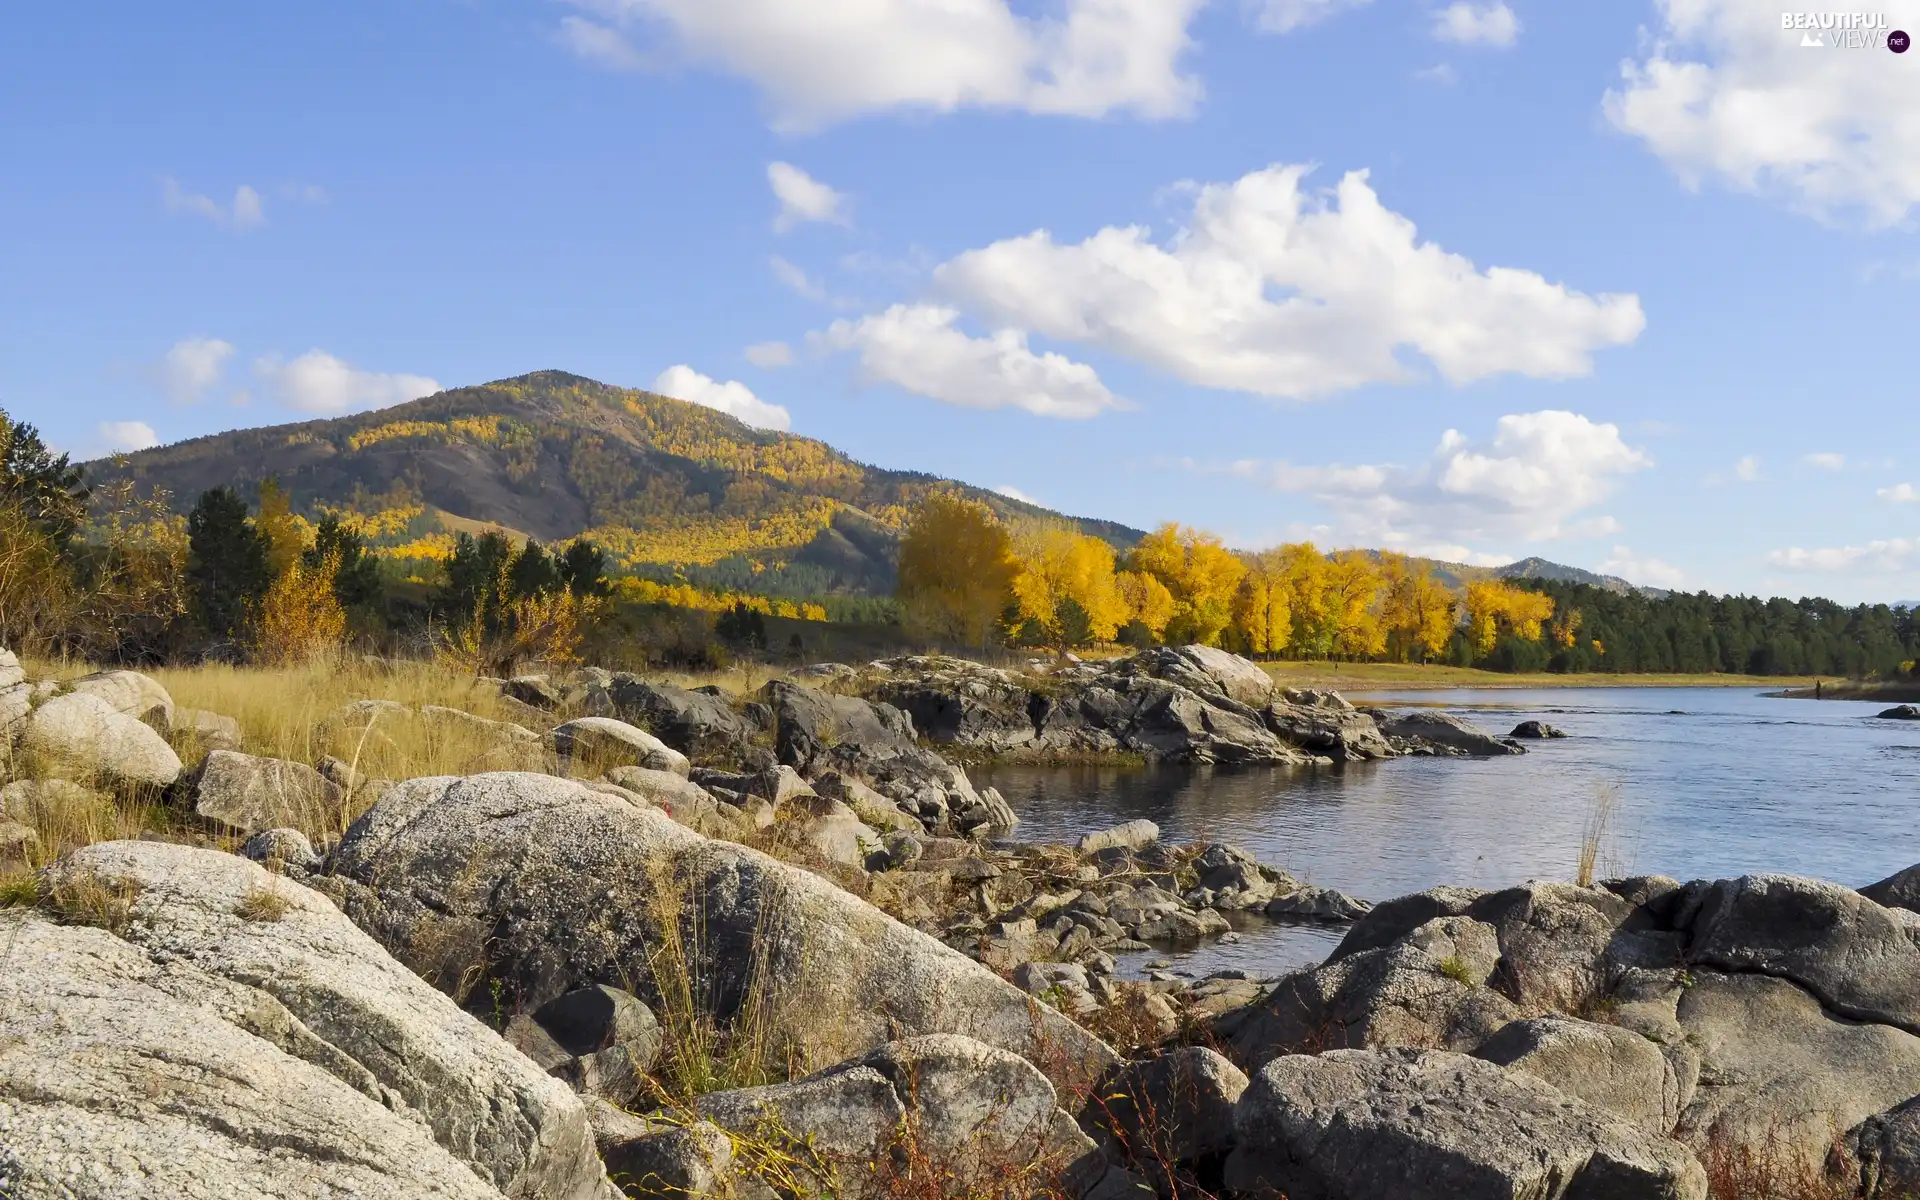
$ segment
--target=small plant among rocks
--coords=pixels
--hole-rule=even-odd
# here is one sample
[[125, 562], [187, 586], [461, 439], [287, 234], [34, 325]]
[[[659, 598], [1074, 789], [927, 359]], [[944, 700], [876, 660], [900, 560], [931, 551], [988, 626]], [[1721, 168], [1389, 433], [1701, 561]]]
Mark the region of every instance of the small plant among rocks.
[[141, 886], [132, 879], [112, 879], [92, 871], [72, 871], [50, 882], [42, 882], [37, 903], [38, 909], [62, 924], [93, 926], [120, 936], [132, 922], [133, 909], [141, 894]]
[[282, 919], [291, 908], [291, 901], [275, 885], [260, 886], [256, 884], [251, 886], [235, 905], [233, 912], [242, 919], [253, 922], [276, 922]]

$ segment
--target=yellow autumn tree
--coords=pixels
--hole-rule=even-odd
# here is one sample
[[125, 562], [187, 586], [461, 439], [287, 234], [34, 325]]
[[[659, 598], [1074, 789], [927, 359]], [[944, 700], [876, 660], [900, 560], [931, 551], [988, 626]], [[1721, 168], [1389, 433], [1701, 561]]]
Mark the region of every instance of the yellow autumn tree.
[[1468, 583], [1466, 600], [1471, 644], [1477, 657], [1485, 657], [1493, 652], [1501, 635], [1511, 634], [1527, 640], [1538, 641], [1543, 635], [1543, 624], [1553, 616], [1554, 606], [1551, 596], [1519, 588], [1499, 580], [1480, 580]]
[[1286, 648], [1294, 658], [1329, 658], [1335, 651], [1337, 626], [1331, 619], [1328, 592], [1330, 581], [1327, 559], [1309, 542], [1283, 545], [1265, 553], [1273, 589], [1285, 600], [1290, 616], [1290, 635]]
[[274, 580], [261, 602], [255, 629], [255, 646], [260, 659], [282, 665], [308, 661], [340, 647], [346, 632], [346, 615], [335, 594], [334, 584], [340, 561], [337, 554], [329, 556], [318, 565], [308, 566], [297, 555], [290, 566]]
[[1386, 633], [1378, 618], [1378, 604], [1384, 582], [1381, 570], [1366, 551], [1346, 550], [1327, 556], [1325, 575], [1326, 583], [1322, 603], [1334, 653], [1353, 661], [1379, 656], [1385, 649]]
[[279, 485], [276, 479], [270, 478], [260, 483], [258, 511], [254, 524], [267, 543], [267, 555], [270, 578], [281, 578], [296, 564], [307, 545], [306, 522], [291, 511], [291, 499], [289, 493]]
[[1233, 612], [1233, 625], [1250, 653], [1274, 656], [1288, 649], [1293, 638], [1292, 594], [1287, 582], [1285, 561], [1280, 551], [1270, 550], [1246, 557], [1247, 572], [1236, 591]]
[[1115, 578], [1115, 550], [1106, 541], [1059, 526], [1034, 528], [1014, 538], [1013, 550], [1019, 569], [1011, 584], [1020, 621], [1036, 621], [1053, 639], [1069, 643], [1112, 640], [1131, 612]]
[[986, 646], [1008, 603], [1017, 569], [1010, 534], [985, 504], [945, 491], [930, 494], [911, 519], [901, 544], [896, 594], [912, 621], [925, 632], [953, 638], [969, 645]]
[[1153, 576], [1169, 591], [1175, 608], [1165, 633], [1168, 642], [1215, 644], [1231, 620], [1235, 593], [1247, 566], [1211, 534], [1169, 523], [1144, 537], [1129, 555], [1129, 568]]
[[1388, 653], [1398, 660], [1421, 662], [1444, 653], [1452, 637], [1456, 621], [1457, 602], [1454, 592], [1432, 574], [1430, 567], [1398, 554], [1383, 553], [1381, 565], [1384, 582], [1381, 613]]
[[1137, 571], [1120, 571], [1115, 574], [1116, 587], [1126, 606], [1128, 622], [1139, 620], [1157, 639], [1162, 636], [1175, 611], [1175, 601], [1170, 591], [1153, 575]]

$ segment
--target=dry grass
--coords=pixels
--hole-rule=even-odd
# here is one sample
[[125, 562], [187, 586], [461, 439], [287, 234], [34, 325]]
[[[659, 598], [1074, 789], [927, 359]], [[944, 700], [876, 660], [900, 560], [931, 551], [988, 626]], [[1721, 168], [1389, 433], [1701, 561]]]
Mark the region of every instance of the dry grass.
[[176, 813], [163, 804], [141, 797], [114, 799], [81, 772], [19, 756], [10, 765], [10, 773], [16, 781], [30, 781], [44, 785], [16, 791], [5, 815], [32, 830], [35, 836], [18, 865], [34, 871], [75, 849], [101, 841], [136, 839], [151, 832], [178, 841], [195, 841], [193, 832], [183, 827]]
[[1593, 886], [1608, 858], [1612, 823], [1618, 809], [1619, 797], [1618, 789], [1610, 785], [1604, 785], [1596, 789], [1584, 825], [1575, 882], [1583, 888]]
[[245, 920], [253, 922], [276, 922], [282, 919], [292, 906], [287, 896], [277, 887], [277, 878], [266, 886], [251, 886], [234, 907], [234, 914]]
[[141, 888], [135, 880], [109, 878], [92, 871], [70, 871], [52, 883], [43, 881], [36, 898], [36, 907], [63, 924], [93, 926], [119, 935], [131, 923], [133, 907], [141, 896]]
[[[1731, 1138], [1716, 1126], [1696, 1152], [1708, 1177], [1709, 1200], [1849, 1200], [1856, 1195], [1860, 1173], [1837, 1132], [1825, 1163], [1814, 1161], [1776, 1132], [1771, 1132], [1758, 1144]], [[1888, 1194], [1884, 1200], [1904, 1200], [1899, 1196]]]

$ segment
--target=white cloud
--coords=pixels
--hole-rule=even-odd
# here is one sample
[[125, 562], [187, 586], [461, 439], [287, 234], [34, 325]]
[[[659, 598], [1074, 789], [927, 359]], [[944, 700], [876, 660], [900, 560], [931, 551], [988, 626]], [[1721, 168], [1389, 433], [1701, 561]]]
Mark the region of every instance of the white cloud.
[[775, 161], [767, 167], [768, 182], [781, 206], [774, 223], [775, 232], [786, 232], [802, 224], [814, 222], [849, 224], [849, 200], [845, 194], [815, 179], [803, 170], [788, 163]]
[[1429, 67], [1413, 71], [1413, 77], [1416, 81], [1431, 83], [1442, 86], [1451, 86], [1458, 81], [1457, 71], [1449, 64], [1442, 63]]
[[174, 402], [184, 404], [198, 402], [224, 375], [226, 365], [236, 352], [234, 345], [218, 338], [192, 337], [177, 342], [155, 363], [146, 370], [146, 376]]
[[1343, 12], [1370, 4], [1372, 0], [1260, 0], [1255, 9], [1257, 26], [1263, 31], [1282, 34], [1326, 20]]
[[1742, 458], [1736, 463], [1734, 470], [1735, 478], [1742, 482], [1756, 482], [1762, 480], [1760, 463], [1757, 457], [1749, 455]]
[[791, 428], [790, 412], [783, 407], [762, 401], [745, 385], [736, 381], [721, 383], [683, 364], [670, 367], [655, 380], [652, 390], [663, 395], [711, 408], [730, 415], [746, 424], [760, 428], [784, 431]]
[[1920, 565], [1920, 540], [1894, 538], [1871, 541], [1865, 545], [1807, 549], [1795, 547], [1770, 552], [1765, 559], [1769, 565], [1795, 571], [1829, 573], [1881, 572], [1900, 573]]
[[1627, 546], [1615, 545], [1610, 556], [1601, 563], [1599, 569], [1602, 573], [1618, 576], [1640, 586], [1648, 586], [1672, 590], [1681, 588], [1686, 582], [1684, 571], [1655, 557], [1637, 555]]
[[602, 67], [615, 70], [639, 70], [649, 65], [647, 57], [634, 48], [620, 31], [588, 19], [570, 15], [562, 18], [556, 36], [559, 43], [581, 58]]
[[825, 285], [811, 278], [804, 269], [778, 255], [769, 257], [769, 267], [780, 282], [798, 295], [817, 303], [832, 303], [832, 298]]
[[1030, 505], [1041, 506], [1039, 502], [1031, 496], [1010, 484], [1002, 484], [991, 489], [998, 494]]
[[[1736, 188], [1776, 196], [1795, 208], [1829, 222], [1853, 215], [1875, 228], [1899, 224], [1920, 202], [1920, 95], [1908, 59], [1879, 49], [1836, 48], [1832, 42], [1845, 31], [1782, 30], [1779, 9], [1745, 0], [1659, 0], [1661, 27], [1640, 59], [1622, 64], [1623, 86], [1606, 94], [1604, 108], [1615, 127], [1640, 138], [1692, 188], [1714, 178]], [[1920, 0], [1885, 0], [1873, 9], [1888, 18], [1888, 30], [1920, 28]], [[1819, 49], [1801, 47], [1810, 34], [1826, 43]]]
[[241, 229], [253, 228], [266, 222], [260, 192], [245, 183], [237, 187], [231, 206], [226, 206], [204, 194], [187, 192], [175, 178], [166, 177], [161, 180], [163, 208], [170, 214], [184, 214], [202, 217], [220, 225]]
[[752, 365], [768, 369], [790, 366], [795, 361], [791, 347], [783, 341], [771, 341], [748, 346], [743, 354]]
[[1618, 426], [1561, 410], [1501, 416], [1490, 444], [1479, 448], [1456, 429], [1445, 432], [1428, 462], [1420, 466], [1376, 465], [1302, 467], [1283, 462], [1244, 460], [1226, 468], [1231, 473], [1260, 481], [1279, 491], [1311, 496], [1338, 516], [1337, 527], [1353, 542], [1407, 549], [1504, 539], [1530, 541], [1601, 536], [1619, 529], [1613, 518], [1580, 516], [1611, 496], [1620, 478], [1651, 466], [1650, 458], [1622, 440]]
[[420, 375], [361, 371], [331, 354], [315, 349], [285, 363], [276, 355], [263, 356], [253, 361], [254, 374], [287, 408], [329, 416], [358, 411], [385, 408], [444, 390], [437, 381]]
[[1191, 42], [1186, 28], [1206, 0], [1065, 0], [1057, 16], [1020, 16], [1008, 0], [813, 0], [573, 0], [599, 19], [571, 16], [563, 20], [559, 39], [577, 54], [606, 67], [634, 68], [646, 61], [627, 35], [640, 30], [660, 35], [686, 59], [706, 63], [750, 80], [764, 92], [779, 127], [801, 131], [871, 112], [902, 108], [941, 112], [977, 107], [1094, 118], [1123, 110], [1155, 118], [1187, 115], [1199, 101], [1201, 84], [1180, 69]]
[[913, 393], [958, 406], [988, 409], [1016, 407], [1039, 416], [1081, 419], [1121, 406], [1091, 367], [1051, 352], [1036, 355], [1028, 346], [1025, 334], [1005, 329], [983, 338], [971, 337], [956, 327], [960, 315], [955, 309], [924, 305], [896, 305], [883, 313], [836, 323], [816, 339], [828, 349], [858, 351], [865, 380], [893, 384]]
[[1507, 48], [1516, 45], [1521, 26], [1513, 11], [1504, 3], [1478, 4], [1458, 0], [1444, 8], [1434, 12], [1431, 32], [1435, 39], [1449, 43]]
[[1877, 489], [1876, 494], [1877, 498], [1885, 502], [1894, 503], [1913, 503], [1920, 502], [1920, 492], [1913, 484], [1904, 482], [1890, 487]]
[[1844, 454], [1829, 452], [1818, 452], [1804, 455], [1802, 461], [1807, 465], [1826, 471], [1839, 471], [1845, 469], [1846, 461]]
[[1469, 260], [1417, 239], [1414, 223], [1383, 206], [1361, 170], [1346, 174], [1331, 195], [1310, 195], [1300, 187], [1306, 166], [1278, 165], [1228, 183], [1197, 187], [1190, 223], [1161, 247], [1144, 227], [1107, 227], [1079, 244], [1060, 244], [1044, 230], [963, 254], [935, 270], [936, 283], [991, 324], [1094, 344], [1155, 366], [1189, 383], [1277, 397], [1312, 398], [1371, 383], [1411, 381], [1422, 374], [1402, 359], [1402, 349], [1418, 351], [1452, 384], [1508, 372], [1546, 379], [1588, 374], [1596, 349], [1632, 342], [1646, 322], [1636, 295], [1585, 295], [1521, 269], [1494, 266], [1482, 272]]
[[108, 453], [123, 453], [148, 449], [159, 445], [160, 440], [154, 429], [145, 422], [131, 420], [101, 422], [96, 427], [96, 435]]

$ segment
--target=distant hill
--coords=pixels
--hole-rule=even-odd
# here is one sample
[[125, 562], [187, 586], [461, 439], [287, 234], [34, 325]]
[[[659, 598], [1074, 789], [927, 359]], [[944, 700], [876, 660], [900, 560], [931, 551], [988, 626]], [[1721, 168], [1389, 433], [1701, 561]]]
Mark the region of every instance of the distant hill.
[[[454, 389], [392, 408], [331, 419], [222, 433], [88, 464], [94, 478], [126, 477], [168, 489], [183, 510], [204, 489], [232, 484], [248, 495], [269, 476], [291, 492], [296, 510], [314, 518], [328, 509], [352, 515], [389, 558], [443, 558], [457, 533], [494, 529], [551, 543], [586, 534], [608, 548], [624, 567], [659, 574], [679, 567], [700, 582], [804, 593], [890, 591], [900, 529], [913, 506], [933, 488], [956, 487], [1008, 518], [1059, 516], [1037, 506], [927, 474], [883, 469], [860, 463], [818, 440], [752, 428], [716, 410], [643, 391], [616, 388], [562, 372], [545, 371], [477, 386]], [[1081, 519], [1076, 525], [1125, 549], [1142, 533], [1117, 523]]]
[[1525, 559], [1493, 569], [1493, 574], [1504, 579], [1538, 579], [1586, 584], [1619, 594], [1641, 594], [1657, 598], [1670, 594], [1666, 589], [1639, 586], [1619, 577], [1601, 574], [1535, 557]]

